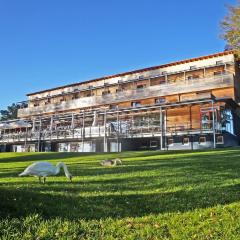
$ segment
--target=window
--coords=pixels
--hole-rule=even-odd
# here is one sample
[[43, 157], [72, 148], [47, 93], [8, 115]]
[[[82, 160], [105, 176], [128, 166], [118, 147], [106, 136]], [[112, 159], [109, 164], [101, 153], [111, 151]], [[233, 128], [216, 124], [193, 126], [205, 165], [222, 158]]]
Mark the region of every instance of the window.
[[188, 137], [184, 137], [183, 140], [182, 144], [187, 146], [188, 144], [189, 146], [189, 138]]
[[150, 85], [152, 86], [156, 85], [165, 84], [166, 83], [166, 79], [163, 77], [159, 78], [157, 78], [151, 79]]
[[167, 75], [167, 71], [163, 71], [162, 74], [163, 75]]
[[118, 105], [109, 105], [109, 108], [113, 110], [116, 110], [118, 107]]
[[219, 144], [224, 144], [224, 140], [223, 136], [217, 136], [216, 143]]
[[146, 87], [146, 85], [144, 84], [140, 85], [137, 85], [137, 89], [142, 89]]
[[137, 107], [141, 106], [141, 102], [132, 102], [131, 105], [133, 107]]
[[47, 105], [51, 103], [51, 99], [49, 98], [45, 101], [45, 105]]
[[215, 71], [214, 74], [214, 76], [218, 76], [223, 74], [223, 71]]
[[209, 99], [212, 95], [210, 91], [200, 91], [202, 92], [197, 92], [196, 94], [198, 97], [203, 96], [207, 97], [205, 98], [209, 97]]
[[144, 79], [144, 75], [140, 75], [138, 78], [140, 79]]
[[199, 75], [192, 75], [190, 76], [187, 77], [188, 80], [199, 79]]
[[197, 68], [195, 64], [194, 66], [190, 66], [190, 70], [195, 70]]
[[174, 145], [174, 141], [173, 138], [168, 138], [167, 141], [167, 145], [169, 146], [173, 146]]
[[157, 141], [150, 141], [150, 148], [154, 148], [158, 147], [158, 145]]
[[122, 92], [124, 89], [120, 88], [118, 89], [116, 89], [116, 93]]
[[102, 92], [102, 96], [106, 95], [111, 93], [110, 90], [107, 90]]
[[216, 60], [216, 65], [222, 65], [223, 63], [223, 61], [221, 60], [217, 61]]
[[159, 104], [167, 102], [166, 101], [166, 99], [164, 98], [159, 98], [155, 99], [155, 104]]
[[199, 137], [199, 144], [202, 145], [206, 144], [206, 137]]
[[221, 108], [220, 115], [220, 123], [222, 130], [224, 130], [230, 133], [234, 134], [234, 130], [233, 115], [231, 110], [226, 108]]
[[86, 97], [89, 97], [94, 96], [94, 93], [88, 93], [87, 92]]
[[72, 100], [76, 99], [80, 98], [79, 97], [78, 93], [75, 93], [72, 98]]

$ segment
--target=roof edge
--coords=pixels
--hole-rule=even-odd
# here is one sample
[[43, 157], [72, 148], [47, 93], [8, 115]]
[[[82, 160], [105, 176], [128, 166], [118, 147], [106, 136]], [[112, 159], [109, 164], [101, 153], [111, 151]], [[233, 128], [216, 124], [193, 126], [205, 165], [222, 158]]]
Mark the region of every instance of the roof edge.
[[82, 84], [99, 81], [102, 80], [111, 78], [125, 76], [125, 75], [139, 73], [152, 70], [155, 70], [160, 68], [172, 66], [186, 63], [191, 62], [197, 61], [205, 59], [210, 58], [221, 56], [232, 54], [236, 54], [234, 50], [228, 50], [230, 51], [226, 51], [208, 55], [183, 60], [172, 62], [165, 64], [155, 66], [151, 67], [144, 68], [131, 71], [129, 71], [117, 74], [110, 75], [94, 79], [75, 83], [73, 84], [64, 85], [59, 87], [52, 88], [27, 94], [26, 96], [30, 96], [46, 92], [51, 91], [52, 91], [67, 87], [73, 87]]

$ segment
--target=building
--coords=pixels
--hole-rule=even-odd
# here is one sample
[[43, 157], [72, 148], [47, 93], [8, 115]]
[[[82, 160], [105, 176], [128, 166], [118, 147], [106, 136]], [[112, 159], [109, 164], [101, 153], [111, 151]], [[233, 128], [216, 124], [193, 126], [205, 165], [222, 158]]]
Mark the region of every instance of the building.
[[37, 92], [28, 94], [28, 100], [24, 108], [18, 110], [18, 120], [0, 123], [0, 151], [61, 151], [96, 152], [116, 152], [126, 150], [157, 149], [193, 149], [210, 148], [239, 145], [240, 131], [239, 111], [240, 93], [240, 67], [238, 59], [232, 50], [219, 53], [123, 73]]

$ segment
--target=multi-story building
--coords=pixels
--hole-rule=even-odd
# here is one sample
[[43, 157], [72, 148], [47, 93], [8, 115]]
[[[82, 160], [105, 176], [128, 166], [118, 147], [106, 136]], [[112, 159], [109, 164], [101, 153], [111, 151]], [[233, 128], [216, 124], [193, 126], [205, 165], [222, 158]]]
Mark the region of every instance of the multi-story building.
[[234, 146], [238, 144], [240, 133], [239, 109], [240, 95], [240, 67], [238, 59], [232, 50], [219, 53], [123, 73], [28, 94], [28, 100], [25, 108], [19, 109], [17, 120], [0, 123], [0, 145], [2, 151], [65, 151], [100, 152], [148, 149], [196, 149], [210, 147]]

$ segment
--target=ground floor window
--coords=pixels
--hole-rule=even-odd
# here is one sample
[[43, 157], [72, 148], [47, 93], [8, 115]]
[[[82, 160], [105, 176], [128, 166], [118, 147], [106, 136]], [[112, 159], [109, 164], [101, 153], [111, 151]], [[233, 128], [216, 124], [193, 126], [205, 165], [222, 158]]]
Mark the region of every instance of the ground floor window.
[[110, 152], [121, 152], [121, 146], [122, 148], [120, 141], [119, 143], [117, 142], [110, 142]]
[[224, 140], [223, 136], [217, 136], [216, 141], [217, 144], [224, 144]]
[[189, 137], [184, 137], [182, 143], [184, 145], [189, 145]]
[[157, 141], [150, 141], [150, 147], [153, 148], [158, 147], [158, 145]]
[[201, 136], [200, 138], [199, 136], [199, 144], [202, 145], [206, 144], [206, 137], [205, 136]]
[[58, 146], [58, 151], [61, 152], [96, 152], [96, 144], [90, 141], [85, 141], [87, 142], [79, 142], [63, 143], [59, 143]]
[[167, 142], [168, 146], [173, 146], [174, 145], [174, 141], [173, 138], [168, 138]]
[[233, 115], [230, 109], [221, 109], [221, 120], [220, 122], [222, 130], [224, 130], [232, 134], [234, 134], [233, 117]]

